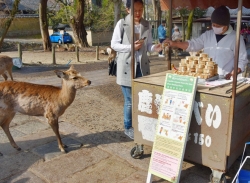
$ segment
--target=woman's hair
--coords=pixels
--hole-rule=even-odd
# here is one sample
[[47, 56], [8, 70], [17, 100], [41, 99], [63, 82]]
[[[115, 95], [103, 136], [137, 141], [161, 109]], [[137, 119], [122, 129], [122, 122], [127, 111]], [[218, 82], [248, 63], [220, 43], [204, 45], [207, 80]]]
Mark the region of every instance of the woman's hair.
[[[131, 0], [127, 0], [126, 4], [126, 8], [130, 9], [131, 5]], [[142, 4], [143, 4], [143, 1], [141, 0], [134, 0], [134, 3], [139, 2]]]

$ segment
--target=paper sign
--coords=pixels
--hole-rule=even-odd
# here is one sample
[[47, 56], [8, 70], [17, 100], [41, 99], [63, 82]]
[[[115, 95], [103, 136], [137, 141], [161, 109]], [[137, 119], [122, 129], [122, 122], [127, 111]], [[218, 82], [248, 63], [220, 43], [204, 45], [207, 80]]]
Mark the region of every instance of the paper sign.
[[149, 172], [150, 173], [167, 180], [171, 182], [179, 182], [180, 175], [185, 149], [191, 118], [193, 107], [193, 103], [196, 91], [197, 82], [197, 78], [189, 76], [185, 76], [173, 74], [167, 74], [164, 87], [161, 104], [160, 110], [153, 147], [151, 159], [150, 161]]

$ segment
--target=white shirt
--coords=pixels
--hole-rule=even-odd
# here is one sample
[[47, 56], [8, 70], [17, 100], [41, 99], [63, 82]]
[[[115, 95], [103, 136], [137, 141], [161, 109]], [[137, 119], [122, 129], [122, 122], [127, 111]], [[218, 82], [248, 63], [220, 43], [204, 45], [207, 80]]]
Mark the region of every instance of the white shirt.
[[174, 33], [172, 35], [172, 39], [173, 41], [177, 40], [181, 40], [182, 38], [182, 36], [180, 32], [176, 31], [174, 31]]
[[[131, 44], [129, 45], [125, 45], [121, 44], [121, 36], [123, 31], [123, 26], [121, 24], [121, 20], [119, 20], [116, 25], [114, 30], [111, 42], [111, 46], [115, 51], [120, 52], [131, 52]], [[154, 45], [152, 45], [152, 39], [151, 28], [149, 25], [149, 33], [147, 39], [147, 49], [149, 52], [153, 52], [154, 50]], [[134, 29], [137, 29], [138, 31], [138, 27]], [[140, 31], [139, 33], [141, 33]]]
[[[213, 30], [207, 31], [200, 36], [200, 37], [188, 41], [189, 45], [186, 51], [190, 52], [197, 51], [204, 49], [204, 52], [208, 54], [208, 56], [214, 59], [212, 60], [218, 64], [218, 74], [220, 75], [224, 75], [224, 76], [232, 71], [234, 67], [235, 45], [236, 37], [236, 33], [232, 28], [230, 25], [228, 31], [224, 34], [226, 34], [217, 44], [217, 42], [215, 34]], [[239, 52], [238, 67], [241, 69], [242, 73], [245, 69], [246, 64], [248, 63], [247, 56], [246, 48], [242, 36], [240, 36], [240, 45]]]

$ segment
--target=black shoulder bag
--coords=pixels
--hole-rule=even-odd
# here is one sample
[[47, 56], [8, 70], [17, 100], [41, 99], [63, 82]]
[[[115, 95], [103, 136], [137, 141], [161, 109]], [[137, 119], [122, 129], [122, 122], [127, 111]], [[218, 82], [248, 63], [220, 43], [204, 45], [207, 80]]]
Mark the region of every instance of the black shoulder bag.
[[[117, 68], [117, 61], [116, 60], [118, 56], [115, 56], [117, 57], [113, 59], [109, 64], [109, 69], [108, 67], [109, 73], [109, 75], [114, 76], [116, 76]], [[123, 27], [122, 35], [121, 44], [123, 40], [124, 29]], [[124, 23], [123, 19], [120, 20], [122, 20], [121, 25], [122, 23], [122, 28]]]
[[109, 64], [109, 69], [108, 67], [109, 71], [109, 75], [114, 76], [116, 76], [117, 65], [116, 58], [112, 60]]

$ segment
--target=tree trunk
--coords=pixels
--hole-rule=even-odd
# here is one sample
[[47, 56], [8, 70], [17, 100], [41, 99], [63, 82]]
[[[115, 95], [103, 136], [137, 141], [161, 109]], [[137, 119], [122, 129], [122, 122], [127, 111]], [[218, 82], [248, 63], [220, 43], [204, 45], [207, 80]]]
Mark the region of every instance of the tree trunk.
[[72, 29], [74, 37], [75, 43], [78, 47], [89, 47], [87, 40], [87, 33], [85, 29], [85, 27], [83, 23], [84, 17], [84, 10], [85, 0], [76, 0], [77, 8], [77, 10], [76, 15], [70, 17], [70, 25]]
[[194, 10], [192, 10], [189, 15], [188, 19], [188, 23], [187, 34], [186, 38], [188, 41], [191, 37], [192, 30], [192, 26], [193, 20]]
[[6, 19], [3, 23], [3, 32], [1, 36], [0, 37], [0, 52], [1, 54], [1, 50], [4, 39], [7, 34], [9, 28], [14, 18], [16, 13], [17, 13], [18, 9], [18, 7], [20, 0], [15, 0], [13, 4], [13, 5], [10, 16], [11, 17], [7, 18]]
[[39, 20], [41, 33], [43, 41], [43, 47], [44, 51], [51, 51], [52, 47], [51, 42], [49, 36], [48, 28], [47, 13], [47, 1], [49, 0], [40, 0], [39, 9]]
[[122, 0], [115, 0], [113, 1], [114, 3], [114, 28], [119, 20], [120, 20], [121, 16], [121, 8]]
[[154, 20], [156, 20], [157, 16], [157, 9], [156, 11], [157, 4], [156, 0], [152, 0], [152, 3], [154, 15]]
[[159, 27], [161, 23], [162, 13], [160, 5], [160, 1], [158, 1], [157, 4], [157, 18], [158, 22], [157, 27]]

